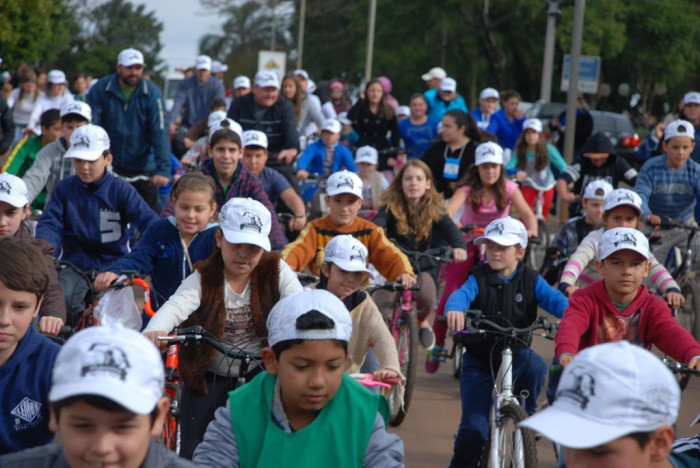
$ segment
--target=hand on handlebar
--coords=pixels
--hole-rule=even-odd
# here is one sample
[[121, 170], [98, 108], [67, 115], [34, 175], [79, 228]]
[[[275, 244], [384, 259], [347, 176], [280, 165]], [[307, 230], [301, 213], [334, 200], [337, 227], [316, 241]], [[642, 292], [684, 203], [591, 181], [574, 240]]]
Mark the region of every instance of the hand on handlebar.
[[445, 315], [446, 317], [448, 328], [456, 332], [464, 330], [465, 325], [465, 317], [464, 313], [457, 311], [448, 311]]
[[661, 220], [660, 216], [651, 214], [646, 216], [645, 221], [646, 223], [655, 226], [653, 227], [657, 227], [661, 224]]
[[453, 262], [464, 262], [467, 260], [468, 256], [466, 249], [457, 248], [452, 250], [452, 256]]
[[305, 227], [306, 223], [306, 216], [305, 215], [291, 219], [288, 226], [291, 231], [300, 231]]
[[398, 278], [398, 282], [400, 282], [404, 288], [408, 289], [418, 283], [416, 277], [410, 274], [406, 273], [404, 273]]
[[692, 369], [700, 371], [700, 358], [696, 357], [694, 357], [689, 361], [688, 366], [689, 369]]
[[680, 293], [671, 291], [664, 294], [664, 298], [665, 298], [670, 308], [675, 309], [679, 308], [681, 306], [685, 303], [685, 297]]
[[559, 356], [558, 361], [562, 368], [566, 368], [574, 357], [573, 355], [569, 354], [563, 354]]
[[94, 287], [98, 291], [107, 291], [112, 283], [119, 278], [119, 275], [112, 272], [103, 272], [98, 275], [95, 279]]
[[305, 170], [302, 169], [297, 171], [296, 176], [298, 180], [304, 180], [308, 179], [309, 176], [309, 172]]
[[372, 379], [377, 381], [386, 382], [390, 380], [398, 379], [399, 375], [395, 371], [388, 369], [382, 369], [375, 371], [372, 375]]
[[168, 345], [168, 343], [164, 341], [159, 341], [158, 338], [160, 336], [164, 336], [168, 335], [168, 332], [159, 330], [158, 331], [144, 332], [143, 335], [158, 347], [162, 351], [166, 349]]
[[43, 334], [55, 336], [59, 334], [62, 327], [64, 323], [62, 319], [57, 317], [49, 316], [45, 316], [40, 318], [39, 323], [39, 331]]

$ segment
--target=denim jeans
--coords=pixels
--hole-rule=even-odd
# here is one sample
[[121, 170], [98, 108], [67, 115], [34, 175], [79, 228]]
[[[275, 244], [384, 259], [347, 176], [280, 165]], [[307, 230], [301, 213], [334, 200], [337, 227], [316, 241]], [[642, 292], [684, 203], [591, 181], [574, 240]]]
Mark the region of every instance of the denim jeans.
[[[454, 451], [450, 466], [452, 468], [476, 467], [482, 453], [488, 430], [494, 380], [490, 364], [472, 356], [465, 352], [462, 363], [462, 370], [460, 378], [460, 389], [462, 404], [462, 416], [454, 446]], [[531, 349], [523, 347], [513, 351], [513, 372], [514, 394], [519, 395], [522, 390], [527, 390], [529, 394], [526, 400], [525, 408], [529, 414], [533, 414], [536, 409], [537, 398], [544, 385], [547, 368], [545, 361]]]

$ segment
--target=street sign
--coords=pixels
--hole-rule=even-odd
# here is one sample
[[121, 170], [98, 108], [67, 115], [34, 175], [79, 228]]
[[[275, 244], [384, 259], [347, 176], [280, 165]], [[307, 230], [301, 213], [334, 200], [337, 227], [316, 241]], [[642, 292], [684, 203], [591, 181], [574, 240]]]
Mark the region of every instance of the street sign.
[[285, 76], [286, 70], [286, 52], [266, 51], [260, 50], [258, 57], [258, 71], [268, 70], [272, 70], [276, 72], [280, 80]]
[[[601, 56], [581, 56], [579, 70], [578, 92], [586, 94], [597, 94], [600, 75]], [[571, 56], [568, 54], [564, 56], [560, 88], [562, 92], [568, 92], [571, 66]]]

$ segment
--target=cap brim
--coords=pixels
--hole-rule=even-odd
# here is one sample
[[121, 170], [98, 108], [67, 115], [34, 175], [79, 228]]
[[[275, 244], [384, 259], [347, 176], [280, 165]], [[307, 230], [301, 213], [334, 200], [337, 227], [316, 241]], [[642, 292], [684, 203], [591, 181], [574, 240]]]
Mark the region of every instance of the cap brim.
[[138, 387], [133, 385], [126, 385], [115, 381], [112, 381], [107, 384], [104, 382], [80, 382], [53, 386], [48, 397], [50, 402], [57, 402], [72, 397], [82, 395], [94, 395], [103, 397], [116, 403], [130, 411], [139, 414], [150, 414], [157, 404], [158, 398], [154, 402], [152, 394], [144, 391]]
[[636, 431], [637, 429], [609, 423], [605, 424], [587, 419], [563, 410], [554, 405], [524, 420], [520, 425], [542, 434], [551, 440], [565, 447], [576, 449], [582, 449], [596, 447]]
[[357, 164], [359, 163], [378, 164], [378, 161], [374, 160], [371, 160], [367, 158], [359, 158], [355, 160], [356, 165]]
[[366, 267], [361, 266], [354, 262], [339, 260], [335, 259], [331, 257], [326, 257], [325, 261], [332, 263], [342, 270], [350, 272], [363, 272], [368, 274], [371, 278], [375, 278], [373, 272]]
[[82, 151], [72, 151], [69, 149], [63, 157], [67, 159], [73, 158], [71, 159], [79, 159], [89, 161], [96, 161], [102, 154], [104, 150], [97, 152], [92, 151], [88, 152]]
[[519, 240], [513, 239], [509, 237], [503, 236], [481, 236], [477, 238], [472, 242], [476, 245], [484, 244], [488, 240], [489, 240], [499, 245], [507, 247], [514, 245], [521, 245]]
[[479, 161], [479, 163], [474, 165], [477, 166], [486, 163], [503, 164], [503, 158], [492, 157], [488, 157], [483, 159]]
[[427, 73], [425, 75], [424, 73], [421, 77], [423, 81], [429, 81], [433, 79], [435, 79], [436, 78], [431, 75], [433, 74]]
[[247, 244], [259, 246], [264, 250], [269, 252], [271, 249], [271, 245], [268, 237], [260, 234], [253, 234], [244, 232], [227, 230], [222, 228], [222, 231], [226, 240], [230, 243], [235, 244]]
[[16, 208], [22, 208], [28, 204], [28, 201], [26, 197], [17, 197], [8, 195], [4, 194], [0, 194], [0, 201], [8, 204]]
[[604, 209], [606, 213], [613, 210], [614, 209], [623, 206], [628, 206], [636, 210], [640, 216], [642, 212], [641, 208], [637, 205], [633, 203], [625, 202], [623, 202], [606, 209]]
[[649, 251], [645, 252], [637, 248], [625, 245], [625, 246], [618, 248], [614, 249], [609, 252], [604, 256], [599, 256], [599, 260], [603, 260], [607, 258], [612, 255], [612, 254], [623, 250], [627, 250], [632, 251], [639, 254], [647, 260], [650, 258], [651, 254]]
[[349, 189], [345, 189], [344, 187], [339, 189], [333, 190], [328, 188], [326, 192], [328, 196], [333, 196], [341, 194], [349, 194], [354, 195], [361, 199], [364, 199], [361, 193], [361, 191], [359, 194]]

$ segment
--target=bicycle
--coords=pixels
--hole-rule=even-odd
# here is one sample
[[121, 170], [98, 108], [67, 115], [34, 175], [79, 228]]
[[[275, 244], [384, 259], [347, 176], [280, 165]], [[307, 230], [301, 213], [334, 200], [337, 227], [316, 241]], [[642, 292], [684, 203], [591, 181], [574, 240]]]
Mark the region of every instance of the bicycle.
[[[466, 310], [465, 330], [453, 333], [453, 339], [468, 345], [474, 335], [494, 335], [502, 339], [503, 344], [501, 364], [494, 378], [493, 404], [490, 411], [489, 424], [489, 431], [483, 453], [481, 466], [496, 467], [506, 466], [528, 468], [537, 466], [536, 443], [534, 431], [518, 427], [519, 422], [528, 417], [524, 407], [525, 395], [520, 395], [520, 400], [513, 392], [513, 347], [519, 343], [527, 342], [536, 330], [545, 330], [541, 335], [552, 340], [557, 328], [543, 316], [539, 316], [532, 325], [522, 328], [510, 326], [505, 327], [489, 319], [479, 310]], [[523, 335], [527, 335], [527, 340], [523, 339]]]
[[530, 177], [528, 177], [518, 182], [523, 185], [530, 187], [538, 192], [533, 209], [535, 215], [537, 220], [537, 227], [538, 231], [536, 237], [537, 241], [531, 240], [532, 243], [538, 247], [531, 250], [528, 258], [531, 259], [529, 265], [534, 269], [539, 270], [543, 264], [546, 256], [546, 252], [550, 245], [551, 241], [549, 230], [547, 226], [547, 214], [543, 212], [544, 202], [544, 194], [549, 191], [555, 186], [556, 182], [551, 183], [549, 186], [541, 186]]
[[700, 371], [695, 369], [690, 369], [687, 364], [683, 364], [678, 362], [667, 356], [662, 357], [662, 361], [677, 378], [681, 392], [685, 390], [690, 380], [691, 376], [700, 376]]
[[[165, 392], [170, 401], [169, 409], [166, 415], [161, 442], [168, 448], [178, 454], [181, 448], [181, 435], [180, 416], [182, 409], [182, 379], [179, 372], [179, 354], [181, 346], [194, 345], [206, 343], [234, 362], [240, 360], [238, 375], [235, 381], [234, 389], [243, 385], [260, 370], [264, 368], [261, 356], [249, 352], [240, 347], [249, 343], [243, 343], [239, 346], [233, 346], [223, 343], [200, 326], [182, 328], [175, 328], [169, 336], [159, 336], [158, 340], [168, 343], [165, 365]], [[253, 369], [249, 370], [251, 362], [258, 366]]]
[[304, 180], [299, 181], [298, 191], [306, 206], [307, 220], [312, 220], [326, 215], [329, 211], [324, 198], [326, 186], [326, 180], [322, 174], [312, 173]]

